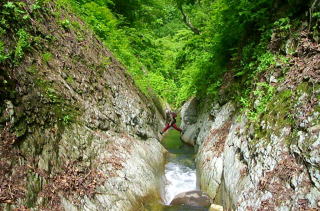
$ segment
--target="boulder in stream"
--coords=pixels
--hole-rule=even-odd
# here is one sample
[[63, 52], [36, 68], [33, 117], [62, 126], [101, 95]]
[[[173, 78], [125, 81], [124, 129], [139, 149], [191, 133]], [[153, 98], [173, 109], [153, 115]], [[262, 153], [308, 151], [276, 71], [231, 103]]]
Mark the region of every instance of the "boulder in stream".
[[213, 204], [212, 204], [209, 209], [209, 211], [223, 211], [223, 207], [219, 205]]
[[208, 195], [201, 191], [195, 190], [194, 191], [190, 191], [181, 193], [176, 196], [175, 197], [171, 202], [170, 205], [185, 205], [197, 207], [210, 207], [212, 200]]

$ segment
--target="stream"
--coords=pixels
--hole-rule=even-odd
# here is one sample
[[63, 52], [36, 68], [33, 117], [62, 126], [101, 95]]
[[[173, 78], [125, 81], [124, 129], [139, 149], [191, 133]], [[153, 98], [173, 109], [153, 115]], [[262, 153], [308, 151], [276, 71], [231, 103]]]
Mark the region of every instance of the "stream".
[[165, 178], [166, 184], [165, 182], [164, 200], [164, 204], [169, 205], [176, 195], [180, 193], [198, 189], [197, 188], [196, 183], [196, 172], [195, 165], [192, 158], [193, 158], [192, 154], [167, 154], [167, 163], [165, 167]]
[[164, 176], [164, 187], [161, 194], [162, 196], [162, 200], [149, 203], [145, 206], [145, 211], [208, 211], [208, 208], [200, 207], [191, 207], [182, 205], [176, 206], [169, 205], [175, 196], [181, 193], [194, 190], [200, 190], [197, 186], [197, 181], [195, 160], [195, 155], [194, 148], [185, 144], [180, 141], [180, 135], [177, 131], [170, 129], [164, 136], [162, 140], [162, 144], [168, 151], [166, 156], [166, 160]]

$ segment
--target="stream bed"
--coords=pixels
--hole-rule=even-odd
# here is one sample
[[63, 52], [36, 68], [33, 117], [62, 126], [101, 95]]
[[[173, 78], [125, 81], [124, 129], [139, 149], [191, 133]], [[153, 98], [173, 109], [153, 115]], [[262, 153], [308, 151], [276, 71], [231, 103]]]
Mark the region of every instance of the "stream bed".
[[173, 200], [175, 196], [181, 193], [197, 189], [196, 176], [196, 170], [192, 154], [167, 154], [167, 163], [165, 166], [165, 182], [164, 195], [163, 199], [165, 204], [169, 205], [172, 200]]
[[162, 144], [168, 151], [166, 156], [166, 160], [164, 176], [164, 186], [161, 195], [162, 198], [161, 201], [157, 200], [149, 203], [144, 206], [146, 211], [208, 211], [208, 208], [200, 207], [192, 207], [181, 205], [174, 205], [176, 206], [169, 205], [175, 196], [181, 193], [194, 190], [199, 190], [197, 186], [196, 166], [194, 161], [195, 157], [195, 153], [194, 148], [185, 144], [180, 141], [180, 136], [179, 132], [173, 130], [169, 130], [165, 135], [162, 140]]

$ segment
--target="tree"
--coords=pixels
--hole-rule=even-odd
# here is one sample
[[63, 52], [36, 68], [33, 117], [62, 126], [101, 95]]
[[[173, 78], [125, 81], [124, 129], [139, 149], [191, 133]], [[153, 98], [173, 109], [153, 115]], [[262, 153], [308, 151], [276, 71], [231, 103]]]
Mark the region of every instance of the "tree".
[[190, 4], [192, 5], [196, 3], [196, 0], [177, 0], [176, 3], [176, 5], [178, 9], [181, 13], [183, 17], [182, 19], [185, 24], [188, 28], [194, 32], [194, 34], [200, 34], [200, 30], [193, 25], [190, 20], [188, 16], [185, 12], [183, 8], [183, 5], [186, 4]]

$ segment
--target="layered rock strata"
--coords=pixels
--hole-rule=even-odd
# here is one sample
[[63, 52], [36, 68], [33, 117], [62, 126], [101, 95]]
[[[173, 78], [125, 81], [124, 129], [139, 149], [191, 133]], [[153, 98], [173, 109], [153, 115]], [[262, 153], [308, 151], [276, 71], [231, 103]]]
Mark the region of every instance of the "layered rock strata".
[[[138, 210], [143, 197], [159, 197], [160, 184], [164, 166], [164, 149], [158, 141], [158, 132], [162, 124], [162, 117], [153, 102], [136, 87], [132, 79], [116, 59], [80, 20], [52, 2], [47, 2], [45, 13], [36, 13], [37, 17], [26, 23], [25, 30], [31, 41], [30, 48], [18, 64], [5, 63], [1, 68], [1, 85], [0, 128], [1, 133], [0, 152], [0, 209], [24, 208], [59, 210]], [[72, 25], [65, 27], [61, 26], [61, 19], [67, 19]], [[14, 35], [5, 37], [10, 44], [15, 42]], [[23, 5], [27, 11], [31, 6], [32, 1], [27, 1]], [[60, 14], [57, 19], [55, 14]]]
[[[198, 148], [196, 162], [201, 189], [215, 199], [215, 203], [221, 203], [226, 210], [320, 210], [320, 132], [319, 121], [320, 95], [319, 45], [315, 43], [302, 32], [295, 48], [295, 56], [286, 55], [290, 62], [286, 64], [280, 63], [263, 75], [263, 82], [257, 83], [250, 97], [250, 101], [254, 102], [251, 108], [243, 108], [234, 100], [223, 99], [199, 103], [195, 98], [187, 102], [182, 109], [182, 119], [185, 132], [183, 139]], [[268, 89], [272, 95], [268, 99]]]

